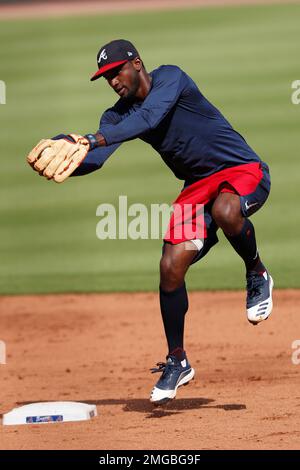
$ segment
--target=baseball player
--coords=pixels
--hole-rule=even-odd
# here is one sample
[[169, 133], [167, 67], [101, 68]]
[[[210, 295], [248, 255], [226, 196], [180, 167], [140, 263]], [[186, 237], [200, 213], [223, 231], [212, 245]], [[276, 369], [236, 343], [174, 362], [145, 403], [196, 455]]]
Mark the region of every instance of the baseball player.
[[190, 265], [203, 258], [218, 241], [217, 233], [218, 227], [223, 231], [228, 241], [245, 263], [247, 286], [246, 312], [249, 322], [255, 325], [269, 317], [272, 309], [272, 294], [273, 280], [263, 263], [258, 252], [254, 227], [248, 218], [262, 207], [270, 193], [270, 177], [268, 167], [218, 110], [205, 98], [191, 78], [176, 65], [163, 65], [148, 73], [136, 48], [128, 40], [114, 40], [101, 48], [97, 56], [98, 69], [91, 79], [93, 81], [103, 77], [118, 95], [118, 101], [102, 114], [98, 132], [84, 136], [75, 134], [62, 134], [52, 139], [42, 140], [30, 153], [27, 158], [30, 165], [42, 175], [57, 182], [64, 182], [69, 175], [84, 175], [100, 168], [108, 158], [123, 142], [138, 138], [150, 144], [159, 154], [177, 178], [184, 181], [184, 187], [175, 202], [177, 206], [203, 204], [204, 214], [202, 221], [202, 238], [197, 236], [197, 231], [190, 235], [175, 236], [179, 225], [196, 224], [196, 210], [192, 211], [188, 218], [183, 215], [180, 220], [172, 214], [167, 235], [164, 239], [163, 252], [160, 264], [160, 282], [159, 289], [161, 312], [168, 348], [166, 363], [158, 363], [156, 368], [151, 371], [162, 373], [151, 393], [150, 402], [161, 404], [175, 398], [178, 387], [194, 379], [194, 371], [187, 358], [183, 343], [185, 315], [188, 309], [188, 299], [185, 281], [185, 275]]

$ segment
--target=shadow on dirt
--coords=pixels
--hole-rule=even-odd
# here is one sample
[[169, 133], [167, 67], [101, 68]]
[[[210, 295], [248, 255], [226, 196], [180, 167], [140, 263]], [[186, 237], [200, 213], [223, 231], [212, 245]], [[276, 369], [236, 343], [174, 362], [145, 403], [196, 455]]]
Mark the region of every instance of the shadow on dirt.
[[[92, 400], [75, 400], [81, 402], [94, 404], [100, 407], [103, 406], [123, 405], [123, 412], [133, 412], [146, 413], [146, 418], [160, 418], [184, 412], [184, 411], [202, 409], [221, 409], [225, 411], [238, 411], [247, 409], [245, 404], [213, 404], [215, 400], [207, 398], [185, 398], [183, 399], [175, 399], [166, 404], [159, 406], [155, 406], [150, 403], [148, 399], [114, 399]], [[16, 404], [20, 406], [28, 404], [33, 402], [20, 402]]]

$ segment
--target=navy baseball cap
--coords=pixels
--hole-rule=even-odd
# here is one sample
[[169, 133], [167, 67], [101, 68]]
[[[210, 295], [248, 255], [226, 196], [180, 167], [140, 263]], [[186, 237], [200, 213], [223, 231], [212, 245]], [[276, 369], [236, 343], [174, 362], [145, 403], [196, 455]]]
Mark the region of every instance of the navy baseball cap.
[[101, 77], [106, 71], [110, 70], [138, 57], [140, 56], [138, 52], [131, 42], [126, 40], [120, 39], [119, 40], [115, 40], [103, 46], [98, 52], [97, 57], [98, 71], [92, 76], [90, 80], [93, 81]]

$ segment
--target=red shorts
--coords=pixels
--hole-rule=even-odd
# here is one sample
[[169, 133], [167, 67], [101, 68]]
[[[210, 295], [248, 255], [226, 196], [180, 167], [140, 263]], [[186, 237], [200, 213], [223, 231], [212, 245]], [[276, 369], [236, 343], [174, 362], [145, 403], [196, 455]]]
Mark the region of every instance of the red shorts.
[[[173, 244], [181, 243], [188, 240], [197, 239], [206, 239], [209, 235], [208, 224], [212, 219], [210, 213], [211, 204], [221, 192], [228, 192], [237, 194], [240, 196], [242, 216], [246, 217], [257, 211], [264, 203], [268, 196], [270, 189], [270, 180], [268, 166], [264, 163], [258, 163], [245, 164], [223, 170], [196, 182], [184, 189], [173, 203], [174, 211], [171, 217], [164, 241]], [[198, 208], [202, 205], [202, 216]], [[214, 236], [218, 227], [214, 227]], [[176, 207], [180, 209], [176, 212]], [[188, 208], [187, 212], [184, 208]]]

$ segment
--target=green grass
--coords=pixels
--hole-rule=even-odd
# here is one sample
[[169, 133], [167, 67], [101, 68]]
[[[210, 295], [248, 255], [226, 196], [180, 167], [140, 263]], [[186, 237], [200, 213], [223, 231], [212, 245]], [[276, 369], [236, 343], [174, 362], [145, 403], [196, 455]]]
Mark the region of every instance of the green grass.
[[[96, 131], [100, 114], [117, 99], [104, 81], [89, 83], [89, 77], [96, 69], [95, 57], [100, 45], [116, 37], [130, 38], [141, 52], [148, 71], [164, 63], [177, 64], [192, 76], [206, 96], [217, 106], [271, 167], [272, 191], [268, 203], [253, 219], [261, 252], [275, 279], [276, 287], [300, 287], [298, 230], [300, 226], [299, 202], [299, 129], [300, 107], [291, 104], [291, 82], [299, 78], [299, 5], [205, 8], [195, 10], [138, 14], [107, 16], [0, 22], [0, 78], [7, 84], [7, 105], [0, 105], [0, 143], [1, 163], [0, 184], [1, 234], [0, 293], [25, 293], [157, 290], [161, 242], [157, 240], [119, 240], [101, 241], [96, 238], [96, 208], [101, 203], [115, 203], [120, 195], [128, 195], [129, 202], [156, 203], [170, 203], [182, 187], [151, 148], [139, 141], [124, 144], [99, 171], [81, 178], [72, 178], [61, 186], [37, 177], [25, 163], [25, 156], [34, 143], [43, 137], [71, 131], [82, 133]], [[244, 287], [244, 275], [241, 261], [221, 235], [220, 242], [203, 261], [192, 267], [188, 275], [188, 284], [191, 289], [228, 289]]]

